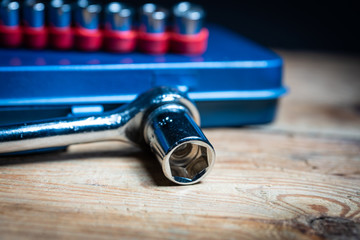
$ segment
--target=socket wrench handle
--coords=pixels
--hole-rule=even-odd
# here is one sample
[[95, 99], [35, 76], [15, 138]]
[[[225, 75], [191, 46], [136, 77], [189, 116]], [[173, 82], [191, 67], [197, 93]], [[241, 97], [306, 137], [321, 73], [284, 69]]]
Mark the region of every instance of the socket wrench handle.
[[119, 140], [139, 145], [152, 150], [161, 164], [165, 176], [173, 182], [184, 185], [196, 183], [205, 177], [211, 169], [215, 160], [215, 151], [199, 127], [199, 114], [195, 106], [186, 96], [174, 89], [162, 87], [151, 90], [141, 95], [131, 103], [116, 110], [99, 116], [71, 118], [13, 125], [0, 128], [0, 153], [14, 152], [45, 148], [65, 146], [73, 144], [110, 140]]

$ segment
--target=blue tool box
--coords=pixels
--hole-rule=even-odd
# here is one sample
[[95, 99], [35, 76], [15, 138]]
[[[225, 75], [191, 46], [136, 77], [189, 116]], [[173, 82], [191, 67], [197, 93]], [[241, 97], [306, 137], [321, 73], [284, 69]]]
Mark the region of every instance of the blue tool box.
[[133, 100], [139, 94], [155, 86], [172, 86], [187, 92], [197, 105], [200, 112], [203, 127], [234, 126], [268, 123], [274, 119], [278, 100], [286, 91], [282, 83], [282, 69], [283, 63], [280, 57], [274, 53], [240, 36], [218, 26], [209, 26], [210, 33], [207, 52], [200, 56], [187, 56], [174, 54], [156, 55], [150, 55], [141, 53], [117, 54], [102, 52], [88, 53], [69, 51], [44, 50], [40, 51], [20, 49], [0, 49], [0, 125], [44, 119], [77, 115], [92, 115], [116, 108]]

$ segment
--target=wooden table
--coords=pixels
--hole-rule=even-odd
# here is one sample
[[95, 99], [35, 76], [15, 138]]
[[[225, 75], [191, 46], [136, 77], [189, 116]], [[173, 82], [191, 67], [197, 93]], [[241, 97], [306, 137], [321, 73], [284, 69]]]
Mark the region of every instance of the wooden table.
[[0, 239], [117, 239], [121, 238], [182, 239], [360, 239], [360, 58], [338, 55], [301, 52], [279, 52], [285, 59], [285, 83], [291, 90], [281, 103], [277, 122], [271, 125], [243, 128], [209, 129], [204, 131], [217, 150], [217, 162], [211, 174], [200, 184], [189, 186], [173, 186], [163, 176], [159, 164], [148, 154], [126, 144], [110, 142], [72, 146], [67, 151], [22, 157], [0, 158]]

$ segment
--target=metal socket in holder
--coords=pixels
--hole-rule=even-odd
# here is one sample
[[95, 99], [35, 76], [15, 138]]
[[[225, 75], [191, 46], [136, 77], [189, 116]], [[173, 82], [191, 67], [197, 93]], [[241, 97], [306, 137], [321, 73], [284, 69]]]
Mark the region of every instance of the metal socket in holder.
[[173, 7], [174, 25], [173, 30], [177, 33], [185, 35], [191, 35], [200, 33], [203, 27], [203, 23], [205, 15], [205, 11], [204, 10], [201, 6], [187, 2], [180, 2]]
[[61, 28], [67, 28], [71, 27], [72, 15], [72, 6], [70, 1], [60, 0], [51, 0], [48, 6], [48, 14], [49, 24], [54, 27]]
[[41, 28], [45, 26], [45, 5], [43, 1], [33, 0], [26, 0], [24, 4], [24, 24], [29, 27], [36, 28]]
[[101, 5], [96, 2], [98, 1], [84, 0], [78, 0], [75, 7], [75, 21], [77, 26], [85, 29], [92, 30], [98, 29], [100, 21]]
[[20, 5], [18, 1], [14, 0], [3, 0], [5, 1], [0, 1], [0, 23], [8, 27], [16, 27], [20, 25], [19, 15]]
[[140, 10], [140, 30], [147, 33], [164, 33], [166, 30], [167, 25], [168, 11], [164, 8], [155, 4], [151, 3], [147, 3], [142, 6]]
[[125, 4], [117, 2], [110, 2], [105, 6], [104, 15], [105, 13], [105, 18], [104, 25], [105, 29], [113, 31], [130, 31], [132, 28], [132, 20], [134, 13], [133, 9], [128, 6]]

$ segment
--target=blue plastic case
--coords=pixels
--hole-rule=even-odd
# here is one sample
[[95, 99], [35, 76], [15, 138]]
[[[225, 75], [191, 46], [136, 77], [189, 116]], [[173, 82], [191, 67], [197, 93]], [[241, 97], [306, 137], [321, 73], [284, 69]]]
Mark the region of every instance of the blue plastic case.
[[176, 87], [183, 91], [187, 91], [191, 99], [195, 101], [201, 114], [202, 126], [206, 127], [227, 126], [238, 126], [252, 124], [268, 123], [274, 119], [278, 98], [283, 95], [286, 91], [282, 84], [282, 69], [283, 63], [280, 57], [274, 53], [218, 26], [209, 26], [210, 35], [208, 49], [202, 56], [185, 56], [173, 54], [154, 56], [140, 53], [122, 54], [114, 54], [102, 52], [90, 53], [74, 52], [64, 52], [49, 50], [41, 51], [0, 49], [0, 124], [7, 124], [42, 119], [75, 115], [90, 115], [113, 109], [132, 100], [139, 94], [153, 87], [165, 85]]

